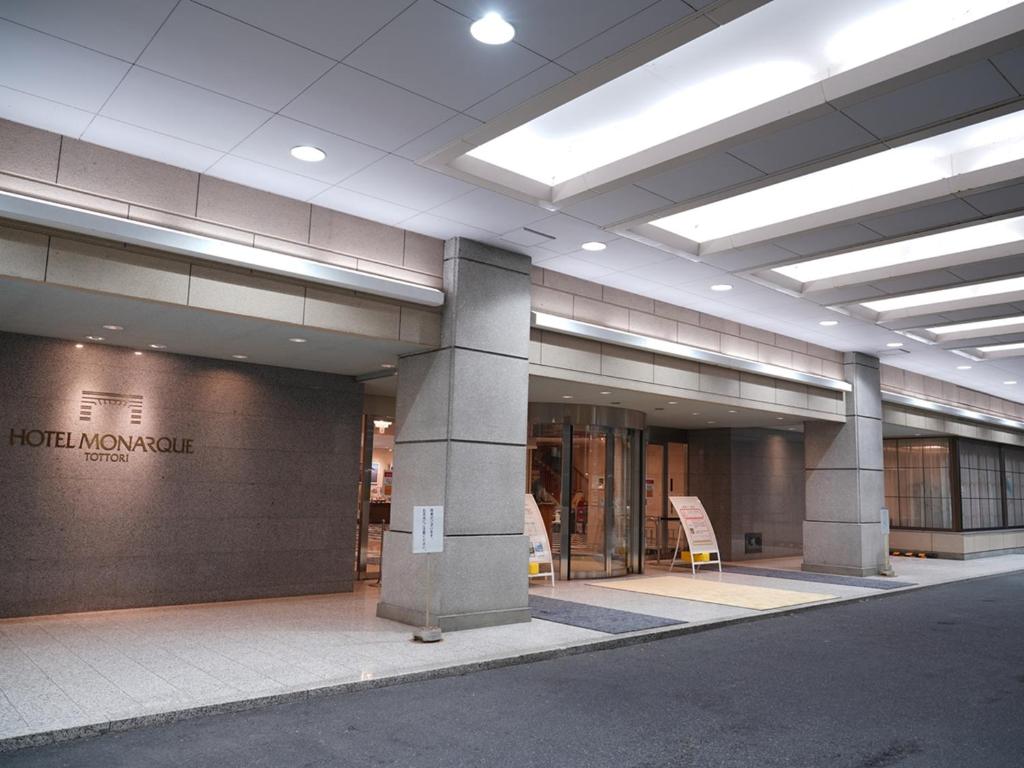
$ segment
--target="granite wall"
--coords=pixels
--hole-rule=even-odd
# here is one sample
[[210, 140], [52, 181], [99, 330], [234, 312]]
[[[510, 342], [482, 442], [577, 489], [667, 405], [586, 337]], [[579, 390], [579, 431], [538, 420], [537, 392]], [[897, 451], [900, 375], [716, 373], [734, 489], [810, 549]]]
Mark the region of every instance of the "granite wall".
[[[715, 529], [723, 559], [737, 560], [800, 555], [802, 550], [802, 526], [804, 515], [804, 450], [801, 432], [750, 428], [745, 429], [691, 430], [688, 434], [688, 480], [690, 493], [701, 498]], [[760, 534], [760, 552], [746, 552], [745, 542], [747, 533]]]
[[0, 333], [0, 616], [9, 616], [344, 591], [352, 589], [362, 391], [349, 377], [151, 352], [136, 356], [129, 350], [90, 344], [79, 350], [66, 341]]

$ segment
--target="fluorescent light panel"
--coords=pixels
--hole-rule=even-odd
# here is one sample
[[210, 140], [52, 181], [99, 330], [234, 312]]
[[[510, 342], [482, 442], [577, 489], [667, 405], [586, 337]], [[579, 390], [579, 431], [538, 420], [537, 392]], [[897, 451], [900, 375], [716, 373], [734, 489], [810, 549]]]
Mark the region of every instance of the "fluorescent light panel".
[[1020, 350], [1024, 349], [1024, 342], [1017, 343], [1010, 343], [994, 345], [990, 345], [977, 347], [977, 349], [987, 353], [992, 352], [999, 352]]
[[699, 243], [726, 237], [894, 193], [1024, 158], [1024, 110], [999, 117], [782, 182], [652, 221], [652, 225]]
[[879, 313], [898, 310], [1000, 295], [1001, 294], [1024, 291], [1024, 277], [1016, 277], [1006, 279], [933, 291], [864, 302], [862, 306]]
[[968, 333], [1001, 328], [1009, 326], [1024, 325], [1024, 315], [1010, 317], [968, 322], [927, 328], [928, 331], [939, 336], [951, 334]]
[[851, 251], [776, 268], [771, 270], [804, 284], [909, 263], [920, 262], [975, 250], [1009, 244], [1024, 242], [1024, 216], [980, 224], [896, 242]]
[[817, 0], [774, 0], [468, 152], [473, 157], [541, 183], [553, 186], [814, 85], [1019, 4], [1014, 0]]

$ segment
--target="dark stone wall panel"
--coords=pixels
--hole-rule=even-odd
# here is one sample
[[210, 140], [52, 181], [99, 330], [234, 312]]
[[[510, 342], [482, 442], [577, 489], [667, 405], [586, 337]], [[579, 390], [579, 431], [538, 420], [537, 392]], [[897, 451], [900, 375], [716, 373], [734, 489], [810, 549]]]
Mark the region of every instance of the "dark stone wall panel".
[[[80, 351], [64, 341], [0, 333], [0, 616], [9, 616], [345, 591], [352, 588], [362, 393], [358, 384], [348, 377], [159, 353], [136, 356], [129, 350], [90, 344]], [[167, 436], [193, 440], [193, 454], [131, 452], [127, 462], [90, 462], [80, 450], [11, 445], [10, 430], [47, 429], [79, 433]], [[143, 395], [142, 424], [131, 425], [126, 408], [95, 406], [91, 422], [79, 421], [82, 390]]]

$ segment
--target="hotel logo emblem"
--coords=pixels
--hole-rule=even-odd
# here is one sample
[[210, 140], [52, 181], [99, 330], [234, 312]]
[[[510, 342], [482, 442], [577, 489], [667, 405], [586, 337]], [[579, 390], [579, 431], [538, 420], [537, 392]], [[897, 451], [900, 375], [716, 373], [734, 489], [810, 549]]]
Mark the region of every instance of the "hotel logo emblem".
[[142, 419], [143, 395], [91, 391], [83, 390], [81, 394], [80, 409], [80, 422], [91, 422], [95, 411], [100, 407], [113, 407], [121, 409], [127, 409], [129, 413], [129, 424], [134, 425], [141, 425]]

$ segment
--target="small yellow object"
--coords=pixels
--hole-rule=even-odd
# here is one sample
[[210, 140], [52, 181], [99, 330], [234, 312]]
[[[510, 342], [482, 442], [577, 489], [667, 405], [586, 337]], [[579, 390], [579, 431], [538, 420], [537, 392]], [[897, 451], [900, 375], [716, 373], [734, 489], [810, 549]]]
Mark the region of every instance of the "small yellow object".
[[539, 563], [535, 562], [530, 562], [528, 565], [529, 570], [528, 571], [529, 575], [534, 575], [539, 574], [540, 570]]
[[698, 553], [694, 555], [688, 550], [684, 550], [681, 554], [682, 562], [710, 562], [710, 557], [709, 553]]

